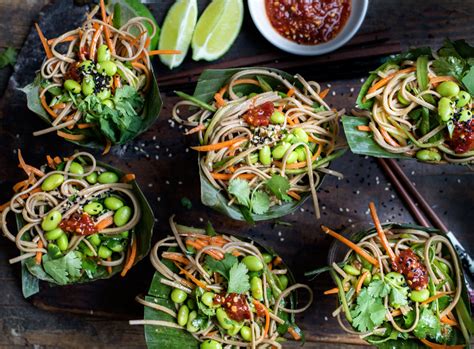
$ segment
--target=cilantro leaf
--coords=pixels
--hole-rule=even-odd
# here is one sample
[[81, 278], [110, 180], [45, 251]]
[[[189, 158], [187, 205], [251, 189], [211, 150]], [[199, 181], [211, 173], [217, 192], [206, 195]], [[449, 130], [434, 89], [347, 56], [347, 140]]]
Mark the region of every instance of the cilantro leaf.
[[386, 309], [382, 302], [381, 298], [375, 298], [368, 294], [367, 289], [363, 289], [357, 298], [357, 304], [355, 308], [351, 313], [353, 317], [353, 321], [352, 325], [360, 331], [362, 332], [371, 331], [377, 326], [383, 323], [385, 316]]
[[217, 235], [217, 234], [211, 222], [209, 221], [208, 220], [206, 227], [205, 226], [206, 234], [209, 236], [213, 237]]
[[436, 338], [437, 334], [441, 329], [441, 325], [439, 320], [437, 316], [433, 312], [433, 311], [428, 308], [424, 308], [421, 312], [418, 324], [417, 325], [413, 332], [414, 332], [415, 336], [419, 338], [424, 338], [429, 337]]
[[267, 193], [258, 190], [253, 194], [251, 202], [252, 211], [256, 214], [262, 214], [266, 213], [269, 209], [270, 205], [270, 199]]
[[215, 259], [208, 255], [206, 257], [206, 264], [212, 272], [216, 272], [220, 274], [228, 280], [229, 280], [229, 274], [230, 270], [234, 265], [238, 264], [238, 260], [237, 257], [233, 256], [232, 254], [226, 253], [224, 257], [224, 259], [220, 260], [221, 261]]
[[91, 259], [87, 258], [82, 261], [82, 267], [84, 270], [87, 276], [91, 279], [95, 276], [94, 275], [97, 271], [97, 263], [96, 263]]
[[5, 67], [8, 65], [14, 66], [14, 65], [16, 61], [17, 53], [15, 49], [11, 47], [7, 47], [4, 51], [0, 53], [0, 69]]
[[273, 175], [266, 183], [267, 188], [275, 195], [278, 199], [286, 201], [291, 201], [292, 199], [287, 194], [288, 190], [290, 189], [290, 185], [288, 179], [282, 176], [278, 175]]
[[239, 178], [235, 178], [231, 180], [228, 188], [228, 192], [234, 196], [237, 200], [238, 203], [247, 207], [250, 207], [250, 187], [248, 181]]
[[408, 298], [407, 300], [408, 293], [408, 289], [406, 288], [399, 289], [395, 287], [392, 287], [390, 294], [389, 300], [391, 306], [397, 309], [408, 304]]
[[242, 263], [238, 263], [233, 265], [229, 272], [229, 279], [227, 293], [234, 293], [241, 294], [247, 292], [250, 288], [249, 278], [248, 274], [248, 270], [246, 266]]
[[474, 95], [474, 66], [471, 66], [470, 70], [465, 75], [462, 79], [462, 82], [465, 86], [468, 91], [471, 95]]
[[390, 286], [385, 283], [381, 280], [375, 280], [370, 283], [367, 289], [369, 295], [375, 298], [378, 297], [384, 297], [388, 295], [390, 291]]
[[64, 285], [75, 278], [80, 277], [81, 273], [82, 263], [80, 259], [75, 252], [70, 252], [64, 256], [58, 259], [50, 259], [48, 255], [43, 256], [43, 266], [45, 271], [56, 281], [60, 284]]
[[464, 65], [463, 61], [459, 58], [452, 56], [446, 57], [440, 57], [433, 62], [433, 68], [437, 74], [442, 75], [450, 75], [455, 77], [460, 80], [464, 69]]

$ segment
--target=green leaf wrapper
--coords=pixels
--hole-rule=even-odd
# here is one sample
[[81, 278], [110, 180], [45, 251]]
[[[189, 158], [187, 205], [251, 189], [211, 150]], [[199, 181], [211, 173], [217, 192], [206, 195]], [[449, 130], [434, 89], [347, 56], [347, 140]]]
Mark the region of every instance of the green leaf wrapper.
[[[134, 265], [147, 256], [150, 249], [155, 219], [153, 212], [146, 198], [140, 189], [136, 181], [132, 181], [132, 190], [136, 196], [140, 205], [142, 214], [141, 218], [134, 230], [137, 241], [137, 252]], [[43, 265], [36, 265], [34, 256], [22, 262], [22, 288], [24, 297], [26, 298], [39, 292], [39, 279], [57, 285], [61, 285], [45, 272]], [[107, 279], [122, 271], [123, 264], [112, 268], [112, 274], [105, 272], [97, 275], [93, 278], [89, 278], [85, 273], [77, 280], [66, 284], [74, 284], [91, 282], [100, 279]], [[97, 165], [113, 172], [117, 173], [121, 178], [125, 173], [109, 165], [98, 161]], [[25, 222], [20, 214], [16, 215], [18, 229], [24, 226]]]
[[[251, 212], [243, 206], [232, 205], [228, 205], [229, 201], [225, 192], [214, 187], [200, 170], [200, 176], [201, 198], [202, 203], [231, 218], [237, 220], [245, 220], [251, 223], [258, 221], [273, 219], [281, 217], [291, 213], [303, 205], [306, 200], [311, 196], [308, 192], [301, 195], [301, 201], [296, 201], [286, 202], [281, 205], [276, 205], [270, 208], [266, 213], [258, 215]], [[205, 103], [209, 103], [213, 100], [214, 94], [220, 90], [234, 74], [243, 70], [262, 69], [273, 71], [298, 86], [297, 80], [291, 75], [285, 72], [276, 69], [248, 67], [250, 68], [225, 69], [217, 70], [205, 70], [199, 78], [193, 97]], [[259, 87], [251, 85], [239, 85], [234, 88], [234, 91], [243, 95], [247, 95], [254, 92], [261, 92]], [[267, 85], [277, 91], [280, 86], [279, 82], [275, 79], [265, 76], [265, 81]], [[319, 182], [316, 187], [317, 190], [325, 178], [325, 173], [321, 173]], [[342, 152], [339, 152], [336, 157], [342, 156]]]

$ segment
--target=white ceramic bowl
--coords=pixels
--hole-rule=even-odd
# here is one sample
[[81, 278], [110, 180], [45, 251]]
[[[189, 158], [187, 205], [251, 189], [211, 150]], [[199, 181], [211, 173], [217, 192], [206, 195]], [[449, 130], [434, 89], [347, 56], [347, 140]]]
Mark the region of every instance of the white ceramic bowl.
[[366, 14], [368, 6], [368, 0], [352, 0], [350, 15], [344, 27], [334, 38], [327, 42], [316, 45], [304, 45], [288, 40], [277, 32], [273, 27], [268, 17], [265, 6], [265, 0], [248, 0], [248, 7], [253, 21], [260, 32], [267, 40], [277, 47], [290, 53], [309, 56], [314, 55], [321, 55], [336, 50], [350, 40], [356, 33], [362, 24]]

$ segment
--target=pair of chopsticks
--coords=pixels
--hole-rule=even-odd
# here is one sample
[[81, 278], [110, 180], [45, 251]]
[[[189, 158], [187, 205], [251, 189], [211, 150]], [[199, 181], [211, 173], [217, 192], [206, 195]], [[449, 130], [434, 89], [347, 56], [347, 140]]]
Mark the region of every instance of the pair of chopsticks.
[[377, 158], [378, 163], [390, 181], [397, 192], [403, 200], [411, 213], [419, 224], [426, 227], [433, 226], [444, 232], [453, 245], [457, 252], [461, 261], [469, 287], [469, 291], [471, 295], [471, 303], [474, 304], [473, 280], [474, 278], [474, 263], [472, 258], [455, 236], [446, 226], [402, 170], [395, 160], [384, 158]]

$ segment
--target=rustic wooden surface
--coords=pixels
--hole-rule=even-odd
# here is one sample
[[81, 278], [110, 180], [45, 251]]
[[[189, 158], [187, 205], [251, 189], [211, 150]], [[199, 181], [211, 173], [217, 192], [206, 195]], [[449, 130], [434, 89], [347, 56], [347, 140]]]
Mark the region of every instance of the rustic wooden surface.
[[[302, 210], [283, 219], [293, 225], [283, 226], [270, 222], [264, 222], [252, 227], [240, 222], [233, 222], [200, 205], [196, 155], [185, 150], [194, 140], [184, 138], [181, 130], [169, 124], [170, 109], [177, 99], [172, 94], [173, 87], [162, 88], [164, 106], [160, 119], [151, 129], [126, 147], [115, 148], [104, 160], [122, 168], [135, 172], [157, 216], [155, 239], [168, 233], [167, 218], [176, 212], [178, 221], [200, 226], [210, 219], [218, 230], [249, 236], [275, 249], [286, 259], [300, 281], [306, 281], [302, 275], [305, 271], [325, 264], [328, 247], [331, 241], [322, 235], [318, 225], [323, 224], [339, 229], [354, 229], [368, 223], [367, 207], [369, 200], [375, 200], [383, 221], [409, 222], [413, 220], [373, 159], [347, 154], [332, 165], [334, 169], [344, 172], [345, 180], [327, 178], [319, 191], [322, 219], [315, 222], [309, 201]], [[132, 302], [135, 295], [146, 291], [153, 272], [147, 260], [142, 261], [125, 279], [117, 277], [111, 280], [87, 285], [58, 288], [43, 287], [41, 294], [29, 300], [22, 299], [19, 266], [9, 266], [8, 259], [18, 254], [14, 245], [5, 239], [0, 239], [0, 279], [2, 294], [0, 301], [0, 348], [32, 347], [39, 348], [141, 348], [145, 346], [142, 327], [130, 327], [125, 319], [141, 318], [142, 308]], [[387, 29], [391, 40], [399, 41], [404, 49], [413, 45], [440, 45], [445, 37], [464, 38], [474, 42], [471, 18], [474, 10], [474, 2], [440, 0], [420, 3], [407, 0], [370, 1], [368, 15], [361, 29], [361, 34]], [[64, 155], [71, 153], [76, 148], [53, 136], [33, 138], [31, 132], [44, 126], [25, 106], [25, 99], [14, 89], [30, 81], [42, 58], [35, 56], [36, 52], [29, 47], [23, 49], [21, 56], [33, 59], [36, 67], [18, 66], [0, 103], [0, 200], [5, 202], [11, 194], [11, 185], [23, 175], [17, 167], [15, 149], [21, 148], [28, 162], [41, 164], [46, 153]], [[458, 166], [437, 167], [406, 161], [401, 165], [435, 210], [471, 253], [474, 245], [470, 236], [474, 180], [470, 168]], [[315, 292], [315, 303], [298, 321], [307, 333], [307, 348], [355, 348], [362, 344], [360, 340], [342, 333], [330, 315], [336, 299], [323, 297], [321, 291], [332, 286], [329, 277], [323, 276], [309, 283]], [[10, 1], [0, 0], [0, 48], [10, 45], [20, 49], [34, 20], [39, 20], [48, 35], [59, 34], [54, 31], [68, 26], [68, 18], [54, 18], [55, 25], [45, 25], [41, 20], [44, 14], [38, 12], [49, 0]], [[329, 64], [298, 72], [304, 76], [330, 85], [335, 95], [330, 94], [329, 101], [339, 108], [352, 108], [362, 77], [379, 63], [361, 60], [350, 63]], [[222, 61], [275, 51], [259, 34], [246, 12], [244, 28], [235, 45]], [[173, 0], [159, 0], [149, 5], [160, 23]], [[191, 198], [193, 205], [192, 212], [185, 209], [178, 203], [182, 197]], [[189, 60], [181, 67], [183, 71], [206, 65]], [[0, 91], [11, 71], [1, 70], [0, 75]], [[167, 76], [166, 67], [157, 65], [159, 76]], [[64, 0], [47, 7], [46, 14], [55, 10]], [[178, 87], [192, 91], [192, 85]], [[208, 1], [199, 1], [201, 10]]]

